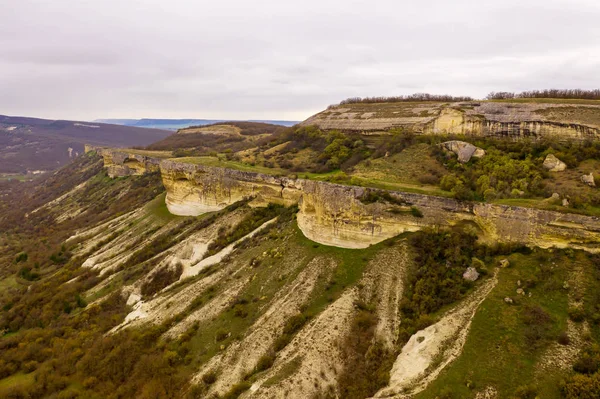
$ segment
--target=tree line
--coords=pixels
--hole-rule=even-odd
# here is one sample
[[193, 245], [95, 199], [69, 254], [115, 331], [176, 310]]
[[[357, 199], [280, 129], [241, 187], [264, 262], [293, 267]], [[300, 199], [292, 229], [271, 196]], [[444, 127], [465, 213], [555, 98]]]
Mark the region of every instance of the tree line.
[[411, 95], [389, 96], [367, 97], [362, 98], [360, 97], [354, 97], [346, 99], [340, 102], [339, 105], [355, 104], [360, 103], [378, 103], [401, 102], [415, 102], [419, 101], [432, 102], [449, 102], [472, 101], [473, 97], [463, 96], [440, 95], [425, 93], [416, 93]]
[[485, 99], [492, 100], [527, 98], [542, 98], [565, 99], [577, 99], [596, 100], [600, 100], [600, 89], [587, 90], [579, 89], [548, 89], [544, 90], [538, 90], [524, 91], [520, 93], [508, 92], [490, 92]]

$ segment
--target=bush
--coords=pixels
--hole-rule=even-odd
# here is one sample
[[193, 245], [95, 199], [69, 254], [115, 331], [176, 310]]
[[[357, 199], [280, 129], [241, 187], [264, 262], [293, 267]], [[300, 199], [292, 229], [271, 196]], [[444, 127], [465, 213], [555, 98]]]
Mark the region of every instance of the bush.
[[229, 335], [230, 334], [223, 330], [218, 330], [215, 336], [216, 341], [219, 342], [220, 342], [226, 339]]
[[526, 385], [528, 386], [521, 386], [516, 389], [515, 392], [514, 396], [517, 398], [522, 399], [535, 399], [537, 396], [537, 390], [535, 386], [531, 385]]
[[236, 399], [247, 390], [249, 389], [251, 385], [247, 382], [246, 381], [242, 381], [231, 388], [229, 392], [226, 393], [223, 397], [223, 399]]
[[581, 322], [585, 320], [585, 315], [586, 317], [585, 310], [581, 307], [570, 307], [568, 311], [569, 317], [572, 321], [577, 322]]
[[264, 371], [272, 367], [275, 361], [276, 357], [275, 358], [275, 353], [271, 352], [269, 352], [261, 357], [258, 361], [254, 371], [259, 372]]
[[210, 370], [202, 376], [202, 380], [206, 385], [210, 385], [216, 382], [217, 378], [217, 374], [214, 370]]
[[144, 298], [151, 296], [165, 288], [178, 280], [183, 272], [183, 266], [181, 263], [177, 263], [174, 267], [166, 266], [161, 267], [160, 269], [151, 276], [149, 280], [144, 281], [141, 287], [141, 293]]
[[558, 343], [562, 345], [569, 345], [570, 343], [570, 339], [567, 333], [565, 332], [561, 332], [558, 337], [557, 340]]
[[545, 340], [549, 339], [552, 319], [548, 313], [543, 310], [540, 306], [526, 306], [521, 313], [522, 320], [526, 327], [524, 335], [528, 346], [532, 349], [537, 348]]
[[411, 214], [415, 217], [421, 218], [424, 216], [422, 212], [415, 206], [411, 206], [410, 210]]
[[565, 399], [595, 399], [600, 397], [600, 373], [596, 373], [590, 376], [586, 375], [575, 375], [564, 383], [561, 388], [562, 393]]

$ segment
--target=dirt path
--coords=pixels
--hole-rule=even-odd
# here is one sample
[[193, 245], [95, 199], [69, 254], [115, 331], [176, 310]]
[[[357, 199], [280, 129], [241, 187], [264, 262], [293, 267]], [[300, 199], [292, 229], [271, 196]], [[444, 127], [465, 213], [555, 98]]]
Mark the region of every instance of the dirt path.
[[473, 316], [479, 306], [496, 285], [498, 269], [496, 269], [493, 276], [486, 281], [456, 307], [447, 313], [439, 322], [418, 332], [411, 337], [396, 360], [390, 374], [390, 385], [378, 392], [374, 397], [381, 398], [397, 398], [410, 397], [424, 390], [430, 382], [434, 381], [445, 367], [460, 355], [468, 334]]

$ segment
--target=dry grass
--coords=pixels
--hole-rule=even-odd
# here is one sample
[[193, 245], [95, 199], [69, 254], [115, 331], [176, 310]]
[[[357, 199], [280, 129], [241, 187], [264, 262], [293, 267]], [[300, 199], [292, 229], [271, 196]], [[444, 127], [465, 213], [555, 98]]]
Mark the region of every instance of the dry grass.
[[426, 144], [419, 144], [414, 146], [410, 147], [399, 153], [391, 156], [362, 162], [355, 167], [355, 171], [351, 176], [362, 178], [378, 180], [387, 182], [412, 184], [421, 185], [419, 179], [428, 174], [435, 174], [441, 176], [447, 173], [444, 167], [435, 158], [430, 155], [430, 146]]
[[237, 127], [230, 125], [213, 125], [215, 126], [197, 127], [192, 127], [178, 130], [177, 134], [187, 134], [200, 133], [205, 134], [228, 135], [240, 135], [241, 129]]
[[[536, 111], [537, 114], [544, 116], [547, 120], [564, 123], [573, 123], [587, 125], [600, 125], [600, 108], [590, 107], [582, 107], [567, 106], [563, 107], [556, 107], [539, 110]], [[599, 101], [597, 105], [600, 105]]]

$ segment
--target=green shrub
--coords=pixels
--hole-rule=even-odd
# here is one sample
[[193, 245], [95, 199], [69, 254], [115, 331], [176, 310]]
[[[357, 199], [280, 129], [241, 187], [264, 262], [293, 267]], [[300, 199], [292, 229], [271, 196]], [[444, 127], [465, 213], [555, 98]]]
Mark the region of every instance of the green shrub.
[[254, 371], [259, 372], [264, 371], [272, 367], [274, 363], [276, 358], [275, 353], [271, 352], [269, 352], [261, 357], [258, 361]]
[[17, 263], [26, 262], [28, 259], [28, 254], [24, 252], [20, 252], [22, 253], [17, 254], [15, 258], [15, 263]]
[[523, 399], [535, 399], [537, 396], [537, 390], [535, 386], [531, 385], [526, 385], [528, 386], [521, 386], [516, 389], [514, 395], [516, 398]]
[[585, 320], [586, 315], [585, 311], [582, 307], [576, 306], [572, 307], [570, 307], [568, 311], [569, 317], [572, 321], [577, 322], [581, 322]]
[[202, 380], [205, 384], [210, 385], [216, 382], [217, 378], [217, 374], [216, 371], [212, 370], [210, 370], [202, 376]]
[[423, 217], [423, 213], [415, 206], [411, 206], [410, 210], [411, 214], [415, 217], [421, 218]]
[[223, 399], [236, 399], [251, 387], [250, 383], [243, 381], [233, 386], [222, 398]]
[[562, 384], [561, 390], [562, 394], [565, 399], [596, 399], [600, 397], [600, 373], [596, 373], [592, 375], [580, 375], [582, 374], [575, 375]]

